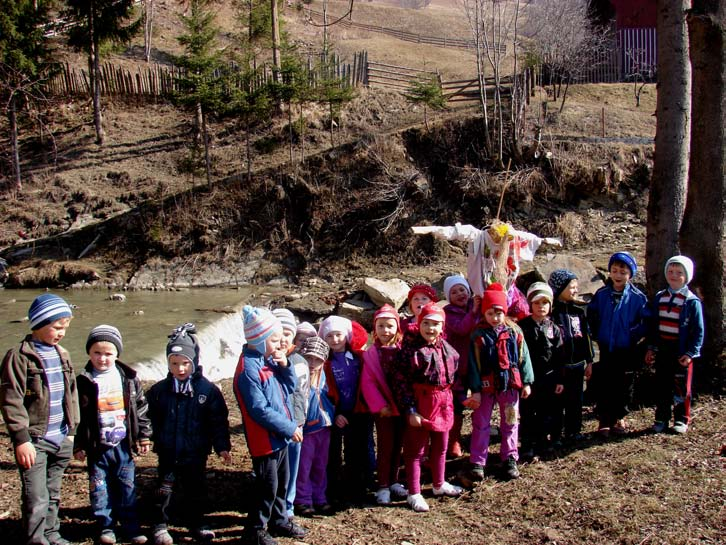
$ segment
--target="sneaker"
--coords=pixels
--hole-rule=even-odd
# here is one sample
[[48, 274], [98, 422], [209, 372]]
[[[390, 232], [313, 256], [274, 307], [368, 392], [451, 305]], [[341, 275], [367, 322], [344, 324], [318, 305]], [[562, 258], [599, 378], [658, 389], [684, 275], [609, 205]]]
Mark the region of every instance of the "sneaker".
[[255, 533], [249, 543], [253, 543], [256, 545], [278, 545], [278, 541], [272, 537], [268, 531], [263, 529], [258, 529]]
[[391, 496], [390, 489], [386, 487], [381, 487], [375, 494], [377, 504], [382, 505], [391, 505]]
[[270, 527], [268, 531], [272, 535], [278, 537], [288, 537], [297, 539], [301, 539], [307, 534], [307, 530], [301, 526], [292, 521], [288, 520], [287, 523]]
[[445, 481], [444, 482], [441, 487], [433, 487], [433, 492], [434, 496], [446, 496], [455, 497], [460, 495], [464, 491], [461, 487], [453, 485]]
[[308, 504], [299, 504], [295, 506], [295, 512], [300, 516], [306, 517], [310, 517], [314, 515], [316, 511], [312, 505]]
[[407, 495], [407, 502], [412, 508], [416, 512], [425, 512], [429, 511], [429, 506], [421, 494]]
[[114, 545], [116, 542], [116, 536], [113, 530], [109, 528], [102, 530], [99, 536], [98, 543], [105, 545]]
[[675, 423], [673, 427], [673, 431], [678, 434], [684, 434], [686, 433], [688, 429], [688, 425], [686, 423], [682, 422], [675, 422]]
[[200, 527], [196, 528], [191, 532], [197, 540], [202, 541], [212, 541], [215, 537], [215, 533], [209, 527], [205, 526]]
[[661, 433], [665, 431], [666, 427], [666, 423], [661, 421], [656, 421], [651, 427], [651, 431], [654, 433]]
[[479, 464], [473, 464], [471, 471], [472, 476], [474, 480], [480, 481], [484, 479], [485, 469], [483, 465]]
[[130, 543], [133, 545], [145, 545], [148, 541], [148, 540], [147, 536], [140, 534], [130, 538]]
[[517, 466], [517, 462], [514, 457], [510, 455], [506, 463], [505, 470], [505, 477], [510, 480], [520, 478], [520, 473]]
[[395, 483], [391, 485], [390, 490], [392, 497], [399, 499], [407, 498], [408, 494], [408, 490], [405, 486], [400, 483]]
[[173, 545], [173, 539], [172, 537], [166, 528], [162, 528], [156, 530], [153, 535], [154, 539], [154, 545]]

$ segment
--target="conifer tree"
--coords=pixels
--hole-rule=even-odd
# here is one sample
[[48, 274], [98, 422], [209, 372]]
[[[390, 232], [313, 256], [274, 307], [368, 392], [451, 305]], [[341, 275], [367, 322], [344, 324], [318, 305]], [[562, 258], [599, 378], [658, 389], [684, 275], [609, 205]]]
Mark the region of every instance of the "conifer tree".
[[424, 123], [428, 131], [427, 113], [427, 109], [440, 110], [446, 107], [446, 100], [443, 94], [441, 86], [436, 77], [432, 76], [431, 78], [421, 78], [412, 82], [405, 94], [406, 97], [410, 102], [423, 105], [424, 111]]

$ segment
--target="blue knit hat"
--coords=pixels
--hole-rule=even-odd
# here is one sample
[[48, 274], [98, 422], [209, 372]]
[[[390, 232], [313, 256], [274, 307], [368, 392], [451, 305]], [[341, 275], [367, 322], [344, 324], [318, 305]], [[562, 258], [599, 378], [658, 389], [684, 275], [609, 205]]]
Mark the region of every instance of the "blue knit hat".
[[258, 308], [247, 305], [242, 308], [244, 327], [244, 332], [247, 343], [251, 348], [263, 354], [265, 353], [265, 345], [266, 339], [272, 335], [275, 331], [282, 331], [282, 325], [280, 320], [271, 313], [268, 309], [262, 308]]
[[549, 286], [552, 287], [554, 299], [557, 300], [561, 294], [572, 280], [577, 278], [576, 274], [566, 269], [557, 269], [551, 273], [548, 282]]
[[608, 271], [610, 271], [613, 263], [617, 261], [624, 263], [631, 271], [631, 279], [635, 276], [637, 272], [637, 264], [635, 259], [630, 253], [626, 252], [617, 252], [612, 254], [609, 260], [608, 265]]
[[50, 293], [46, 293], [35, 298], [28, 311], [28, 316], [31, 330], [35, 331], [47, 325], [63, 318], [72, 317], [72, 310], [66, 301], [60, 297]]

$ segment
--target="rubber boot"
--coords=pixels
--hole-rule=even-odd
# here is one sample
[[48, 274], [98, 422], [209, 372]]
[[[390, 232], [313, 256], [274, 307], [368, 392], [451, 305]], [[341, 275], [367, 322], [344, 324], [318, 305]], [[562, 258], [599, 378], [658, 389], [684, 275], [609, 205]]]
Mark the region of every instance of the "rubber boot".
[[463, 415], [454, 415], [454, 423], [449, 433], [447, 453], [449, 458], [457, 458], [462, 456], [463, 454], [460, 441], [461, 437], [461, 431], [463, 423]]

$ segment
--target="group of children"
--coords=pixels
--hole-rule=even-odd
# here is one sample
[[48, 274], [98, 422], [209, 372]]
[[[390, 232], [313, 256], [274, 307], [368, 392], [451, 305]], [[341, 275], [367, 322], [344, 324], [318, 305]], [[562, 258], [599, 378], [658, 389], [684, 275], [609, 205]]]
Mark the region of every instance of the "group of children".
[[[376, 502], [382, 506], [403, 498], [415, 512], [430, 510], [421, 490], [421, 466], [430, 468], [433, 496], [459, 496], [464, 490], [445, 479], [446, 456], [462, 456], [461, 433], [465, 407], [471, 409], [470, 471], [476, 480], [485, 477], [494, 405], [499, 406], [503, 477], [518, 478], [519, 442], [527, 456], [581, 439], [584, 380], [595, 389], [600, 435], [628, 433], [626, 418], [633, 387], [633, 373], [639, 359], [656, 366], [658, 393], [654, 432], [663, 432], [675, 414], [674, 432], [685, 433], [689, 425], [692, 369], [704, 336], [700, 300], [686, 287], [693, 276], [693, 262], [683, 255], [669, 259], [664, 270], [669, 288], [658, 293], [652, 303], [630, 282], [638, 269], [634, 257], [619, 251], [610, 258], [608, 279], [586, 308], [578, 301], [577, 275], [564, 269], [554, 271], [547, 282], [534, 282], [528, 289], [529, 315], [508, 316], [512, 296], [500, 284], [490, 284], [481, 296], [473, 295], [466, 279], [456, 274], [444, 280], [445, 307], [438, 304], [436, 291], [427, 284], [415, 284], [408, 293], [410, 315], [402, 320], [396, 308], [384, 304], [373, 316], [372, 343], [360, 324], [339, 316], [329, 316], [317, 328], [305, 322], [299, 324], [289, 310], [243, 307], [245, 344], [232, 380], [255, 476], [254, 496], [245, 526], [250, 544], [275, 545], [277, 535], [300, 539], [308, 533], [292, 517], [331, 513], [335, 502], [363, 503], [375, 474]], [[28, 545], [68, 545], [59, 533], [58, 512], [62, 476], [72, 457], [88, 461], [90, 504], [98, 526], [98, 542], [115, 544], [117, 524], [132, 544], [147, 543], [137, 519], [133, 456], [153, 449], [158, 458], [153, 537], [155, 545], [172, 545], [173, 539], [168, 530], [172, 499], [197, 540], [212, 540], [215, 534], [204, 522], [206, 462], [212, 450], [229, 464], [231, 448], [227, 407], [220, 390], [203, 376], [193, 323], [181, 325], [171, 333], [166, 349], [169, 374], [145, 393], [133, 369], [119, 361], [123, 346], [121, 332], [106, 324], [92, 329], [87, 339], [88, 364], [76, 379], [67, 352], [59, 346], [73, 317], [70, 306], [59, 296], [45, 294], [36, 298], [28, 311], [31, 333], [5, 356], [1, 368], [0, 403], [22, 481], [22, 517]], [[601, 352], [595, 365], [590, 332]]]

